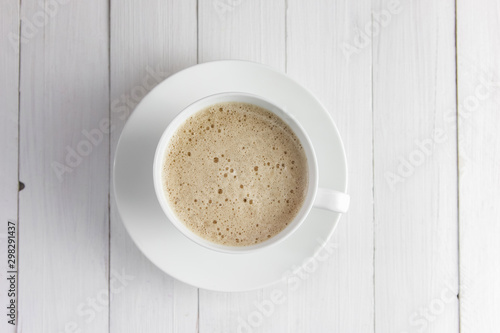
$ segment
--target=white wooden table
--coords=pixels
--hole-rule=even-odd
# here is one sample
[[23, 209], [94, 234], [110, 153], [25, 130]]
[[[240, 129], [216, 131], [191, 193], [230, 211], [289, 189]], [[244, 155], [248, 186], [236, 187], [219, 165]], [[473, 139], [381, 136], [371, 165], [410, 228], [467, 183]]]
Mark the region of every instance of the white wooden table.
[[[105, 332], [374, 332], [381, 333], [446, 332], [477, 333], [500, 332], [500, 65], [500, 4], [494, 0], [378, 0], [141, 0], [2, 0], [0, 4], [0, 185], [0, 333]], [[248, 293], [220, 293], [197, 289], [171, 278], [152, 265], [138, 250], [122, 226], [110, 187], [111, 160], [123, 125], [139, 100], [162, 79], [186, 67], [216, 59], [244, 59], [263, 63], [285, 72], [314, 92], [330, 111], [344, 139], [349, 162], [351, 210], [341, 221], [329, 245], [333, 253], [295, 288], [287, 291], [285, 302], [268, 311], [262, 307], [276, 286]], [[11, 268], [8, 262], [8, 236], [17, 247], [16, 262]], [[16, 325], [8, 324], [11, 299], [15, 302]]]

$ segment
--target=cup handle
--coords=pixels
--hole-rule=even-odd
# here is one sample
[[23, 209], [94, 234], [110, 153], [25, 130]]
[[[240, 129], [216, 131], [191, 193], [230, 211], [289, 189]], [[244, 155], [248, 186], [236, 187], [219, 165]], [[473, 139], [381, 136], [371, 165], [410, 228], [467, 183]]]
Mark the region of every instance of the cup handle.
[[341, 213], [346, 213], [348, 210], [350, 202], [350, 196], [345, 193], [330, 189], [322, 188], [318, 188], [315, 200], [313, 206], [319, 208]]

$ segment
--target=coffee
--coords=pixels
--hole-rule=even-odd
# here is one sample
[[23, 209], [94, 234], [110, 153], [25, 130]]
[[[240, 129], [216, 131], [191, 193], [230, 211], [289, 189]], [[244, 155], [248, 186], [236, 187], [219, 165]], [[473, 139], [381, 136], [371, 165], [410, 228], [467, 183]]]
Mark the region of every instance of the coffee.
[[226, 102], [212, 105], [198, 112], [186, 120], [177, 130], [168, 144], [162, 171], [162, 179], [163, 189], [170, 207], [178, 218], [194, 233], [214, 243], [232, 246], [246, 246], [262, 242], [280, 233], [296, 216], [305, 199], [308, 183], [308, 172], [306, 155], [300, 141], [287, 124], [268, 110], [252, 104], [236, 102]]

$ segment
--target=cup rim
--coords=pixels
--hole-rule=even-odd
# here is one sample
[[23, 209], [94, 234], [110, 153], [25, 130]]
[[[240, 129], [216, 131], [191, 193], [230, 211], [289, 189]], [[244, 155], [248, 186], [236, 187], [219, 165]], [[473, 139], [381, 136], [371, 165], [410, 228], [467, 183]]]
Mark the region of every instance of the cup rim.
[[[158, 142], [155, 152], [153, 164], [153, 182], [157, 199], [164, 213], [172, 225], [182, 234], [188, 239], [199, 245], [214, 251], [230, 254], [242, 254], [259, 251], [277, 245], [293, 234], [302, 224], [305, 220], [313, 206], [317, 191], [319, 179], [317, 159], [314, 148], [308, 135], [302, 126], [295, 118], [283, 108], [268, 99], [255, 94], [244, 92], [230, 91], [228, 92], [221, 92], [205, 96], [193, 102], [181, 110], [168, 125], [164, 130]], [[213, 99], [219, 99], [232, 96], [239, 97], [244, 97], [260, 101], [271, 106], [274, 110], [269, 110], [271, 107], [263, 107], [277, 116], [287, 124], [293, 123], [292, 131], [298, 136], [301, 143], [304, 148], [308, 162], [308, 185], [307, 194], [299, 211], [287, 227], [269, 239], [256, 244], [244, 246], [229, 246], [212, 242], [194, 233], [178, 218], [170, 207], [162, 186], [162, 170], [166, 148], [172, 136], [181, 125], [191, 116], [201, 111], [206, 107], [214, 104], [231, 101], [213, 101], [204, 106], [195, 107], [198, 105]], [[187, 111], [192, 111], [196, 107], [195, 111], [186, 117]], [[282, 114], [276, 114], [275, 110], [281, 112]]]

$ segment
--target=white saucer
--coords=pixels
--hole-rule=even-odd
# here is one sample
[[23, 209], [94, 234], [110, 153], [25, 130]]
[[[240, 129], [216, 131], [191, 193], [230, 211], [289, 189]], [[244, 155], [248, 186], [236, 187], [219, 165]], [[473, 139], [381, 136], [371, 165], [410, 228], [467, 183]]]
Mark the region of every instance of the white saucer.
[[264, 287], [280, 280], [285, 273], [316, 254], [332, 234], [340, 218], [340, 214], [314, 208], [300, 228], [282, 243], [250, 254], [226, 254], [213, 251], [197, 245], [179, 232], [164, 215], [155, 195], [152, 172], [154, 153], [160, 137], [170, 121], [185, 107], [204, 96], [222, 92], [235, 91], [252, 93], [274, 101], [296, 117], [310, 137], [317, 155], [319, 168], [319, 186], [347, 192], [347, 169], [345, 153], [339, 133], [328, 112], [310, 92], [284, 74], [263, 65], [241, 61], [218, 61], [198, 65], [184, 70], [166, 79], [148, 94], [137, 107], [126, 124], [117, 146], [114, 164], [114, 188], [117, 205], [123, 222], [131, 237], [145, 256], [166, 273], [184, 282], [201, 288], [219, 291], [245, 291]]

